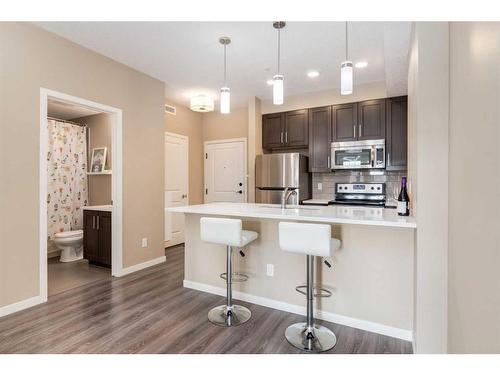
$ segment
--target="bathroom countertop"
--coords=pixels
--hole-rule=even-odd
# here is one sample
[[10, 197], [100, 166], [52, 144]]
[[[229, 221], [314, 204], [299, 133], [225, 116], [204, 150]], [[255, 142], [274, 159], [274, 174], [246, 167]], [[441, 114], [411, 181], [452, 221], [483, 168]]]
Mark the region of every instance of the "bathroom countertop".
[[98, 205], [94, 206], [83, 206], [83, 210], [101, 211], [112, 212], [112, 205]]

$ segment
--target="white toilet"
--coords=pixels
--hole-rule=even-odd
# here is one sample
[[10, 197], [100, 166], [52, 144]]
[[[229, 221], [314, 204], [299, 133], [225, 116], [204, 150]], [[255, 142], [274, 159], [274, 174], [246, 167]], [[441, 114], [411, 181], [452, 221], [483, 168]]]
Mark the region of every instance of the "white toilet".
[[73, 231], [69, 231], [56, 233], [54, 238], [54, 242], [57, 248], [61, 250], [60, 262], [70, 262], [83, 259], [83, 230], [75, 230]]

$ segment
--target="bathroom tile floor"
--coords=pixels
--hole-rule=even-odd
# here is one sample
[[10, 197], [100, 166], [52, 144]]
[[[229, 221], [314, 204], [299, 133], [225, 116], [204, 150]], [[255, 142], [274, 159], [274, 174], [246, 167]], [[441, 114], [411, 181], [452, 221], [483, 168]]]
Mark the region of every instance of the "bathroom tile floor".
[[111, 279], [111, 270], [109, 269], [89, 265], [87, 260], [82, 260], [74, 262], [66, 263], [59, 262], [59, 257], [48, 258], [48, 295], [51, 296], [65, 291], [71, 289], [82, 286], [86, 284], [105, 279]]

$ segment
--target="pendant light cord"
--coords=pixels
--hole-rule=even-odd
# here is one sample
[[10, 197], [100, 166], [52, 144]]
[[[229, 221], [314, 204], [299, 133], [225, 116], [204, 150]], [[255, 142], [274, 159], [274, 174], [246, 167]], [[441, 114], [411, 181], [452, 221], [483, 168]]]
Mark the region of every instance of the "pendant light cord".
[[224, 87], [226, 87], [226, 81], [227, 83], [226, 78], [226, 44], [224, 44]]
[[346, 43], [346, 61], [348, 61], [348, 23], [346, 20], [345, 27]]
[[278, 74], [280, 74], [280, 33], [281, 29], [278, 29]]

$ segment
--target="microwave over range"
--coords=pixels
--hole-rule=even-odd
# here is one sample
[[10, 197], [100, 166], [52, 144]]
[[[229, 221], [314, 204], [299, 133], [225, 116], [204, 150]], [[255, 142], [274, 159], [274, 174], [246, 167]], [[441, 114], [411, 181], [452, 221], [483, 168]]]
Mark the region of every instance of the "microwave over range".
[[333, 170], [344, 169], [382, 169], [386, 167], [385, 156], [385, 139], [380, 139], [378, 140], [352, 141], [342, 142], [331, 142], [331, 166]]

